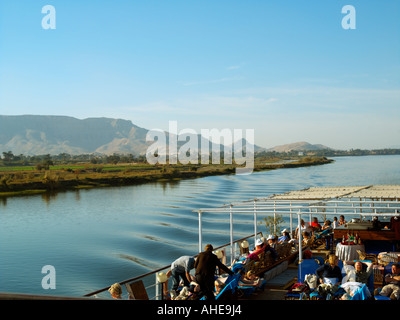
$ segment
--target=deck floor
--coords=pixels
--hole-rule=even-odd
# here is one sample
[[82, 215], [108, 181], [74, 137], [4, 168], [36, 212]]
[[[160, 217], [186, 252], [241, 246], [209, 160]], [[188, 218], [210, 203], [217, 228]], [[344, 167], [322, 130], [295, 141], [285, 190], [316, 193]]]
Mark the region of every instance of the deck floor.
[[[298, 266], [294, 264], [290, 264], [286, 270], [272, 279], [267, 282], [266, 286], [264, 291], [255, 293], [248, 297], [245, 298], [248, 300], [284, 300], [284, 297], [288, 290], [293, 284], [297, 282]], [[318, 256], [323, 257], [325, 260], [331, 252], [329, 250], [325, 250], [324, 246], [321, 247], [312, 251], [314, 257]]]
[[287, 292], [291, 285], [295, 283], [297, 279], [297, 274], [298, 272], [297, 267], [289, 266], [290, 267], [274, 278], [267, 282], [265, 290], [262, 292], [258, 292], [250, 297], [251, 300], [283, 300], [284, 296]]

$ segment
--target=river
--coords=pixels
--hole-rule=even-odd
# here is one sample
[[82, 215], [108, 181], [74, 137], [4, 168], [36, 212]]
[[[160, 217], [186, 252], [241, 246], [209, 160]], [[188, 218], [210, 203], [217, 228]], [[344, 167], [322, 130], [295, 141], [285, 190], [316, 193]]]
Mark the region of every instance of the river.
[[[337, 157], [333, 163], [320, 166], [283, 169], [255, 173], [246, 176], [230, 175], [209, 177], [179, 181], [172, 183], [150, 183], [142, 185], [62, 192], [52, 196], [41, 195], [3, 199], [0, 203], [0, 291], [68, 296], [80, 296], [119, 281], [127, 279], [169, 264], [179, 256], [196, 254], [198, 250], [198, 226], [197, 213], [191, 211], [199, 208], [214, 207], [235, 201], [246, 200], [314, 186], [342, 186], [380, 184], [400, 184], [400, 156]], [[216, 246], [229, 242], [229, 219], [216, 214], [204, 214], [203, 233], [203, 243], [211, 243]], [[252, 218], [234, 217], [235, 238], [251, 234], [253, 230]], [[56, 273], [56, 288], [45, 290], [42, 286], [42, 280], [45, 275], [42, 271], [44, 265], [54, 266]]]

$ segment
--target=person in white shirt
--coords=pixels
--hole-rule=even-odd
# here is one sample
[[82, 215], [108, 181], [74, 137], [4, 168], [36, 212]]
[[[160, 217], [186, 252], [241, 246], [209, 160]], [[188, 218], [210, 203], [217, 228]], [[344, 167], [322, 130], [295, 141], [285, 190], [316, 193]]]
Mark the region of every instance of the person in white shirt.
[[339, 226], [339, 223], [337, 217], [334, 217], [333, 219], [332, 228], [335, 229]]
[[[302, 220], [301, 218], [301, 226], [300, 224], [301, 229], [300, 230], [302, 234], [305, 232], [309, 232], [307, 233], [312, 234], [313, 230], [309, 223], [304, 222], [303, 218]], [[299, 228], [297, 227], [295, 231], [295, 238], [298, 239], [299, 239], [299, 235], [298, 230]]]

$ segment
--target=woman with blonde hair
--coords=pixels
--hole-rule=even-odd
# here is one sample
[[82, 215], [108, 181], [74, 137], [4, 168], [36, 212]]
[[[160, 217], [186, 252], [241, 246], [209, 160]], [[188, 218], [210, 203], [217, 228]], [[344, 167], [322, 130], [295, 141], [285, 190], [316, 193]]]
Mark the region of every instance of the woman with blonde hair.
[[111, 286], [110, 287], [108, 290], [113, 298], [116, 299], [121, 299], [122, 292], [122, 288], [120, 284], [118, 283], [116, 283]]
[[241, 278], [239, 282], [239, 286], [251, 286], [258, 287], [262, 284], [259, 277], [257, 277], [254, 271], [251, 270], [246, 273], [243, 271], [240, 272], [241, 276]]
[[340, 269], [338, 265], [339, 261], [338, 257], [336, 255], [332, 254], [330, 256], [329, 254], [328, 262], [323, 265], [316, 270], [316, 273], [318, 277], [320, 283], [328, 283], [333, 285], [337, 283], [341, 283], [343, 277]]
[[317, 277], [319, 281], [320, 285], [318, 286], [317, 291], [320, 295], [324, 296], [328, 294], [334, 294], [338, 289], [341, 283], [343, 278], [340, 267], [338, 266], [339, 260], [337, 256], [333, 254], [330, 254], [328, 260], [328, 262], [321, 266], [316, 270]]

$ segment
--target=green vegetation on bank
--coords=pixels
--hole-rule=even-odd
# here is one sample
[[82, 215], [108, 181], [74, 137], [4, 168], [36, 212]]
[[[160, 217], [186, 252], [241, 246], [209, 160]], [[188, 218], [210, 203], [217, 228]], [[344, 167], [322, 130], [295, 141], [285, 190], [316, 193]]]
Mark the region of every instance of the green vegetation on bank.
[[[121, 186], [160, 181], [174, 181], [183, 179], [203, 177], [213, 175], [233, 174], [238, 166], [234, 164], [192, 164], [184, 165], [180, 164], [152, 165], [146, 163], [144, 157], [136, 158], [131, 155], [127, 156], [114, 155], [110, 156], [92, 156], [84, 155], [78, 156], [60, 157], [47, 155], [39, 157], [10, 156], [10, 152], [0, 160], [0, 196], [7, 196], [24, 195], [87, 188], [114, 186]], [[333, 161], [324, 157], [315, 157], [303, 156], [289, 157], [275, 156], [271, 157], [255, 156], [254, 172], [258, 171], [326, 164]]]
[[257, 156], [262, 157], [284, 156], [289, 157], [295, 156], [302, 152], [305, 156], [324, 157], [329, 157], [352, 156], [380, 155], [400, 155], [400, 149], [392, 148], [386, 148], [384, 149], [374, 149], [370, 150], [366, 149], [358, 149], [342, 150], [326, 149], [302, 151], [298, 150], [294, 150], [286, 152], [281, 153], [273, 151], [262, 151], [257, 154]]

